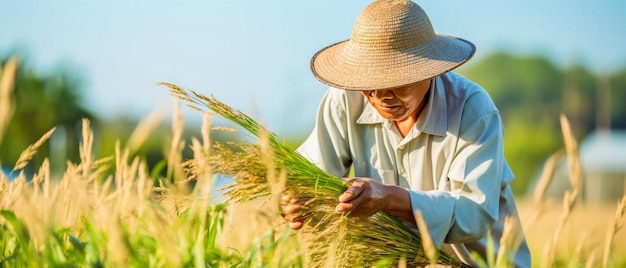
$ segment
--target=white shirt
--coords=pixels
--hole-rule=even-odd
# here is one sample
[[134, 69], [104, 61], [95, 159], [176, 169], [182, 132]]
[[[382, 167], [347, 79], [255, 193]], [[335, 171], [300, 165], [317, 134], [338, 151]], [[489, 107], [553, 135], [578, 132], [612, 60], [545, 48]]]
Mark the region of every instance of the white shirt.
[[[476, 265], [469, 255], [474, 251], [485, 257], [487, 228], [492, 225], [491, 233], [497, 251], [505, 217], [512, 216], [519, 220], [515, 203], [509, 184], [514, 177], [503, 155], [503, 130], [500, 115], [487, 92], [480, 86], [457, 74], [448, 73], [435, 78], [431, 84], [429, 100], [415, 125], [403, 139], [392, 121], [382, 117], [360, 92], [330, 88], [321, 101], [314, 130], [297, 151], [324, 170], [338, 177], [347, 176], [353, 164], [355, 177], [369, 177], [384, 183], [398, 185], [408, 189], [413, 212], [421, 210], [435, 245], [450, 244], [458, 257], [466, 263]], [[525, 239], [514, 257], [516, 267], [531, 267], [531, 258]]]

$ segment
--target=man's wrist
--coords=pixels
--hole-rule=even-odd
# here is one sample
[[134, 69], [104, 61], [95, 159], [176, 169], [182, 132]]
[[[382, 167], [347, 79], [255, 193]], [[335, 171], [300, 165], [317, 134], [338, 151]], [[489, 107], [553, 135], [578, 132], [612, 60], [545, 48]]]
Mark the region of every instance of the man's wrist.
[[394, 185], [386, 185], [387, 189], [387, 194], [386, 203], [383, 210], [389, 212], [398, 212], [409, 211], [411, 210], [409, 194], [407, 190], [401, 187]]

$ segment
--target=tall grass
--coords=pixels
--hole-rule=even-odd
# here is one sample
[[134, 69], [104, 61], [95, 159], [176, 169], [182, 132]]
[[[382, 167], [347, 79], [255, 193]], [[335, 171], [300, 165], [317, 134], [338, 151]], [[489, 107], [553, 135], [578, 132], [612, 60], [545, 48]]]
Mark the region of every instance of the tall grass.
[[[225, 243], [230, 235], [223, 233], [228, 206], [220, 203], [212, 204], [210, 200], [213, 177], [210, 170], [196, 169], [196, 186], [190, 194], [180, 184], [184, 179], [172, 183], [162, 180], [158, 186], [154, 186], [148, 167], [139, 157], [133, 156], [118, 143], [113, 158], [93, 159], [93, 134], [86, 119], [83, 123], [83, 142], [81, 146], [81, 162], [69, 164], [62, 178], [52, 178], [47, 158], [30, 181], [22, 172], [15, 181], [10, 181], [3, 175], [0, 182], [0, 267], [57, 267], [61, 266], [132, 267], [258, 267], [268, 264], [281, 263], [285, 266], [301, 266], [299, 257], [278, 258], [279, 254], [294, 247], [287, 232], [281, 233], [270, 232], [265, 238], [250, 242], [249, 248], [233, 249]], [[201, 141], [193, 140], [192, 145], [196, 160], [201, 163], [204, 154]]]
[[553, 239], [546, 246], [542, 267], [550, 267], [553, 262], [555, 252], [556, 244], [560, 237], [561, 231], [567, 223], [578, 197], [582, 183], [582, 170], [581, 172], [577, 143], [573, 135], [569, 122], [565, 116], [561, 115], [560, 120], [565, 143], [565, 148], [568, 159], [568, 163], [569, 177], [572, 189], [566, 191], [563, 200], [563, 213], [560, 218], [556, 229], [553, 235]]
[[[589, 248], [585, 247], [590, 238], [587, 229], [574, 230], [580, 236], [574, 246], [573, 254], [566, 256], [557, 256], [558, 243], [564, 240], [563, 231], [573, 223], [571, 219], [576, 205], [582, 203], [579, 193], [582, 191], [584, 177], [580, 161], [577, 142], [573, 135], [569, 121], [565, 116], [561, 114], [560, 119], [565, 149], [552, 154], [546, 162], [542, 173], [533, 193], [531, 201], [532, 205], [532, 211], [526, 225], [526, 231], [536, 228], [539, 222], [553, 227], [550, 238], [546, 240], [542, 254], [533, 256], [535, 262], [533, 266], [540, 267], [553, 267], [558, 266], [577, 267], [581, 266], [588, 267], [616, 267], [620, 262], [624, 262], [624, 258], [617, 260], [613, 258], [613, 241], [622, 224], [626, 196], [618, 203], [613, 221], [609, 221], [603, 251], [599, 247]], [[541, 218], [548, 208], [550, 203], [545, 194], [547, 189], [553, 181], [554, 173], [558, 163], [566, 155], [567, 163], [568, 177], [571, 188], [565, 191], [561, 204], [561, 212], [556, 222], [541, 222]], [[598, 263], [598, 254], [602, 254], [602, 262]]]
[[609, 222], [609, 225], [607, 229], [606, 238], [604, 248], [602, 263], [602, 267], [607, 267], [611, 262], [613, 248], [614, 238], [616, 234], [623, 225], [623, 220], [626, 209], [626, 196], [624, 196], [618, 203], [613, 220]]
[[[399, 226], [382, 224], [388, 215], [380, 214], [362, 226], [343, 215], [315, 218], [312, 213], [308, 227], [296, 234], [278, 222], [275, 193], [291, 187], [297, 190], [307, 189], [312, 184], [293, 187], [292, 175], [320, 172], [316, 170], [299, 170], [297, 174], [285, 167], [301, 161], [275, 153], [283, 144], [268, 132], [258, 128], [259, 143], [215, 146], [209, 134], [213, 129], [210, 115], [205, 114], [200, 137], [193, 137], [188, 141], [182, 138], [183, 120], [177, 107], [172, 122], [172, 140], [164, 142], [164, 162], [169, 161], [169, 173], [163, 177], [153, 170], [136, 153], [149, 133], [160, 123], [161, 117], [153, 114], [140, 123], [129, 139], [119, 138], [112, 155], [97, 159], [93, 150], [98, 133], [92, 133], [89, 120], [82, 120], [82, 140], [79, 147], [80, 159], [77, 163], [69, 162], [62, 175], [53, 175], [50, 169], [51, 155], [38, 167], [32, 167], [30, 160], [42, 145], [46, 147], [51, 130], [26, 148], [13, 168], [15, 179], [9, 180], [7, 175], [0, 171], [0, 267], [299, 267], [322, 266], [326, 267], [349, 266], [355, 262], [346, 262], [346, 256], [351, 257], [349, 248], [379, 255], [383, 252], [398, 252], [379, 243], [414, 236], [400, 229], [397, 233], [389, 234], [389, 230]], [[551, 225], [560, 230], [550, 240], [550, 254], [536, 254], [533, 266], [576, 267], [620, 267], [625, 258], [614, 253], [615, 246], [623, 242], [617, 238], [623, 224], [626, 199], [619, 201], [612, 220], [608, 220], [603, 246], [590, 249], [584, 245], [589, 237], [579, 240], [573, 255], [559, 256], [556, 241], [567, 238], [561, 230], [572, 223], [573, 192], [565, 200], [561, 219], [555, 223], [542, 221], [540, 212], [531, 228], [541, 225]], [[229, 187], [234, 202], [256, 198], [265, 201], [265, 205], [248, 210], [212, 201], [215, 172], [226, 167], [229, 159], [248, 166], [257, 173], [248, 174], [254, 179], [265, 176], [268, 182], [259, 187], [242, 191], [263, 193], [258, 195], [237, 196], [238, 186]], [[12, 105], [10, 98], [18, 58], [14, 58], [0, 68], [0, 141], [6, 142], [2, 126], [6, 126], [11, 118]], [[413, 254], [419, 250], [411, 248], [409, 252], [371, 263], [363, 259], [352, 260], [373, 267], [411, 267], [415, 265]], [[309, 192], [319, 207], [324, 208], [324, 186], [341, 192], [343, 185], [325, 184], [323, 174], [314, 185], [318, 191]], [[424, 251], [420, 258], [428, 265], [440, 260], [424, 232], [418, 243]], [[506, 251], [491, 254], [489, 265], [506, 267]], [[500, 242], [506, 247], [514, 247], [516, 239], [513, 231], [502, 239], [511, 243]], [[372, 239], [373, 233], [379, 239], [367, 245], [341, 242]], [[180, 148], [191, 148], [193, 159], [183, 159]], [[540, 190], [535, 199], [535, 205], [548, 203]], [[567, 157], [573, 152], [571, 144], [573, 137], [565, 131], [570, 143]], [[25, 175], [24, 168], [35, 170], [34, 175]], [[303, 237], [308, 232], [317, 233], [317, 236]], [[550, 184], [549, 177], [540, 189]], [[505, 228], [514, 229], [514, 225], [507, 224]]]
[[[52, 130], [26, 148], [13, 168], [18, 173], [15, 179], [10, 181], [5, 173], [0, 173], [0, 267], [219, 267], [302, 266], [301, 257], [281, 258], [276, 257], [294, 247], [287, 232], [283, 233], [268, 232], [266, 236], [250, 243], [248, 248], [233, 249], [225, 242], [233, 235], [223, 233], [226, 223], [227, 205], [210, 201], [213, 176], [210, 169], [196, 168], [195, 187], [188, 186], [180, 149], [186, 143], [181, 139], [182, 125], [177, 113], [173, 126], [172, 148], [165, 157], [176, 170], [165, 177], [150, 177], [151, 172], [141, 157], [132, 153], [141, 145], [143, 133], [149, 132], [154, 126], [153, 122], [141, 123], [127, 147], [121, 147], [122, 141], [117, 141], [114, 155], [97, 160], [93, 151], [95, 136], [87, 119], [82, 122], [82, 141], [79, 147], [80, 161], [76, 163], [69, 163], [63, 175], [56, 177], [51, 176], [49, 157], [45, 159], [40, 167], [31, 167], [37, 172], [30, 178], [21, 170], [30, 164], [29, 160], [47, 143]], [[197, 162], [205, 166], [205, 152], [209, 145], [207, 126], [203, 126], [203, 140], [193, 139], [191, 145]], [[5, 79], [13, 79], [4, 68], [1, 85], [12, 84]], [[9, 118], [6, 114], [2, 114], [5, 123]], [[2, 101], [9, 98], [3, 94]]]
[[0, 66], [0, 144], [2, 144], [4, 133], [13, 114], [14, 108], [11, 104], [11, 99], [12, 93], [14, 86], [14, 78], [16, 74], [19, 62], [19, 58], [16, 56], [10, 58], [4, 66]]

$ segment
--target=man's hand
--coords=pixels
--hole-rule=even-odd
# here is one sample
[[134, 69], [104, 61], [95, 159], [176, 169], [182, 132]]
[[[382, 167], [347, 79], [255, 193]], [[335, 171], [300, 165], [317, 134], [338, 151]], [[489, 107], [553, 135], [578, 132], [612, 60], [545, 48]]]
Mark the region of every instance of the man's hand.
[[290, 192], [286, 192], [281, 195], [280, 203], [282, 212], [281, 211], [281, 215], [285, 221], [289, 222], [289, 227], [294, 230], [298, 230], [302, 228], [306, 215], [304, 215], [304, 210], [308, 208], [307, 205], [310, 198], [300, 198], [295, 196]]
[[339, 197], [339, 203], [336, 207], [335, 211], [339, 213], [348, 212], [350, 217], [369, 217], [381, 210], [386, 210], [393, 193], [392, 189], [387, 185], [378, 182], [370, 178], [351, 178], [345, 180], [352, 185]]
[[[334, 208], [337, 213], [348, 212], [348, 217], [369, 217], [377, 212], [382, 210], [414, 223], [415, 221], [412, 212], [409, 195], [407, 190], [395, 185], [386, 185], [369, 178], [358, 177], [354, 178], [344, 179], [352, 185], [342, 194], [338, 198], [339, 204]], [[302, 228], [304, 221], [308, 216], [304, 213], [311, 199], [298, 197], [289, 191], [282, 194], [280, 201], [283, 219], [289, 223], [289, 227], [297, 231]]]
[[370, 178], [351, 178], [345, 180], [352, 184], [343, 194], [339, 196], [339, 203], [335, 209], [337, 213], [349, 212], [348, 217], [369, 217], [381, 210], [389, 213], [415, 224], [415, 218], [414, 218], [408, 191], [400, 186], [383, 184]]

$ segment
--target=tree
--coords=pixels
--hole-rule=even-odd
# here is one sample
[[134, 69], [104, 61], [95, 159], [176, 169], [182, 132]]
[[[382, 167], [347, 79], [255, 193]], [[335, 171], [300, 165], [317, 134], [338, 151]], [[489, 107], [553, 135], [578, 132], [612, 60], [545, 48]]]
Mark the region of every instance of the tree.
[[[49, 142], [50, 146], [42, 146], [32, 160], [30, 166], [38, 167], [42, 162], [44, 157], [51, 155], [50, 148], [60, 148], [55, 152], [57, 163], [64, 164], [66, 160], [78, 161], [78, 147], [81, 130], [81, 119], [86, 118], [96, 122], [95, 116], [82, 105], [80, 92], [81, 86], [80, 80], [66, 69], [62, 68], [49, 75], [43, 75], [24, 65], [20, 65], [17, 70], [11, 104], [15, 111], [6, 130], [3, 141], [0, 145], [0, 160], [4, 166], [12, 166], [17, 160], [21, 152], [34, 143], [45, 133], [56, 126], [56, 130]], [[2, 66], [8, 60], [2, 59]]]
[[626, 98], [626, 68], [622, 69], [622, 70], [615, 73], [608, 78], [608, 83], [605, 85], [609, 91], [607, 98], [609, 99], [608, 104], [610, 107], [610, 121], [611, 127], [616, 128], [626, 129], [626, 105], [623, 103]]

